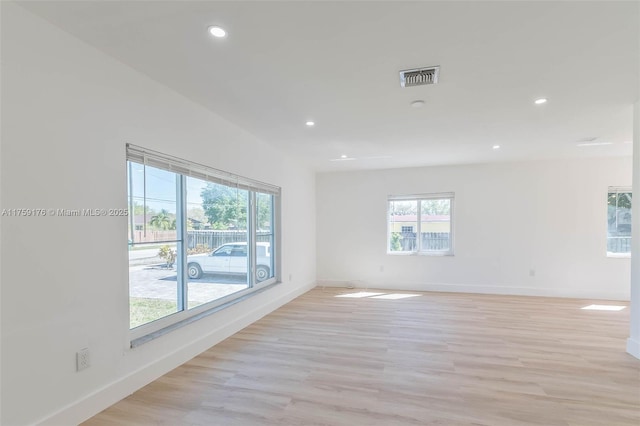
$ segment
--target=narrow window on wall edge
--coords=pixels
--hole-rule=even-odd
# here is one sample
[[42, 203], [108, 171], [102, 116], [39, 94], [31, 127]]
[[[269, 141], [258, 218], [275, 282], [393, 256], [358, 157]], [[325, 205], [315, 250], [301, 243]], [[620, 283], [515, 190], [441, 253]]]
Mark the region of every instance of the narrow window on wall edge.
[[280, 187], [235, 175], [133, 145], [127, 144], [127, 168], [129, 287], [130, 327], [133, 339], [151, 334], [226, 304], [276, 282], [278, 278], [279, 239], [278, 230]]
[[632, 191], [630, 187], [609, 187], [607, 197], [607, 256], [612, 257], [629, 257], [631, 252], [631, 229], [632, 207]]
[[453, 227], [454, 193], [436, 193], [427, 194], [400, 196], [388, 196], [387, 229], [387, 254], [417, 254], [440, 255], [453, 255]]

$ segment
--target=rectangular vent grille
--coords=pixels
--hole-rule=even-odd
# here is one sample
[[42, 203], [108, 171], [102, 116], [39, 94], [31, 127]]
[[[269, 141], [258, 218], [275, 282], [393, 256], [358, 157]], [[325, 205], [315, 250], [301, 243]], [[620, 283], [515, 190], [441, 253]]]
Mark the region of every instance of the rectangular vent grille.
[[400, 71], [400, 83], [401, 87], [407, 87], [424, 85], [435, 84], [438, 82], [439, 72], [439, 66], [433, 66], [435, 67], [430, 67]]

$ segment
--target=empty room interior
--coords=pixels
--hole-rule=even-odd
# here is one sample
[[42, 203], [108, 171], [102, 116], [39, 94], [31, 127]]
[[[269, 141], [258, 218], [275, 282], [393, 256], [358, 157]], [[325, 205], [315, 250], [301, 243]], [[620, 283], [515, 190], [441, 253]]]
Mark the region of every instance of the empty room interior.
[[1, 1], [1, 133], [0, 168], [1, 373], [0, 425], [48, 425], [372, 425], [581, 426], [640, 425], [640, 215], [633, 215], [633, 189], [640, 186], [640, 1], [58, 1]]

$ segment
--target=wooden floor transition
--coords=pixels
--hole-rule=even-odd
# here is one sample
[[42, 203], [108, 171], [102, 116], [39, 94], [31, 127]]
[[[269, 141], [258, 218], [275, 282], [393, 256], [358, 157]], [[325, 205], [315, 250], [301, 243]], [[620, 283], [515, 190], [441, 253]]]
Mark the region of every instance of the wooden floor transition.
[[[629, 307], [619, 312], [580, 309], [595, 302], [590, 300], [441, 293], [417, 293], [368, 290], [382, 294], [359, 297], [358, 290], [316, 288], [274, 312], [87, 421], [84, 425], [243, 425], [486, 425], [495, 426], [542, 425], [547, 426], [640, 425], [640, 361], [625, 353], [625, 340], [628, 335]], [[621, 303], [599, 302], [608, 305]]]

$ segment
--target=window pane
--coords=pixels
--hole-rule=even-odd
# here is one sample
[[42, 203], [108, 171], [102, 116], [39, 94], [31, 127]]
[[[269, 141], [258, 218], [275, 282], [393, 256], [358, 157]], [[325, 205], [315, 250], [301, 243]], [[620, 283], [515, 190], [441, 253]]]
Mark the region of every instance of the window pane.
[[631, 239], [631, 218], [632, 196], [631, 192], [616, 192], [608, 192], [608, 220], [607, 253], [630, 253]]
[[450, 213], [451, 203], [451, 199], [435, 199], [431, 200], [421, 200], [421, 251], [449, 251], [451, 247], [450, 243], [451, 227], [451, 218]]
[[177, 241], [176, 222], [177, 200], [176, 192], [177, 188], [177, 175], [174, 173], [135, 163], [129, 162], [130, 166], [129, 205], [133, 213], [129, 224], [130, 238], [134, 243]]
[[134, 328], [161, 318], [179, 311], [178, 292], [179, 281], [176, 270], [176, 254], [178, 250], [179, 242], [176, 229], [178, 205], [177, 196], [179, 176], [173, 173], [129, 161], [128, 166], [129, 187], [129, 208], [132, 213], [129, 217], [129, 281], [130, 303], [130, 328]]
[[409, 201], [389, 201], [389, 252], [397, 252], [416, 251], [416, 246], [417, 212], [417, 201], [413, 200]]
[[274, 257], [271, 252], [274, 245], [274, 219], [273, 196], [268, 194], [256, 193], [256, 254], [256, 282], [258, 283], [274, 277]]
[[187, 264], [188, 286], [187, 293], [188, 307], [192, 308], [224, 297], [250, 287], [247, 278], [248, 259], [247, 255], [248, 225], [247, 209], [249, 192], [235, 188], [194, 178], [186, 177], [187, 216]]

